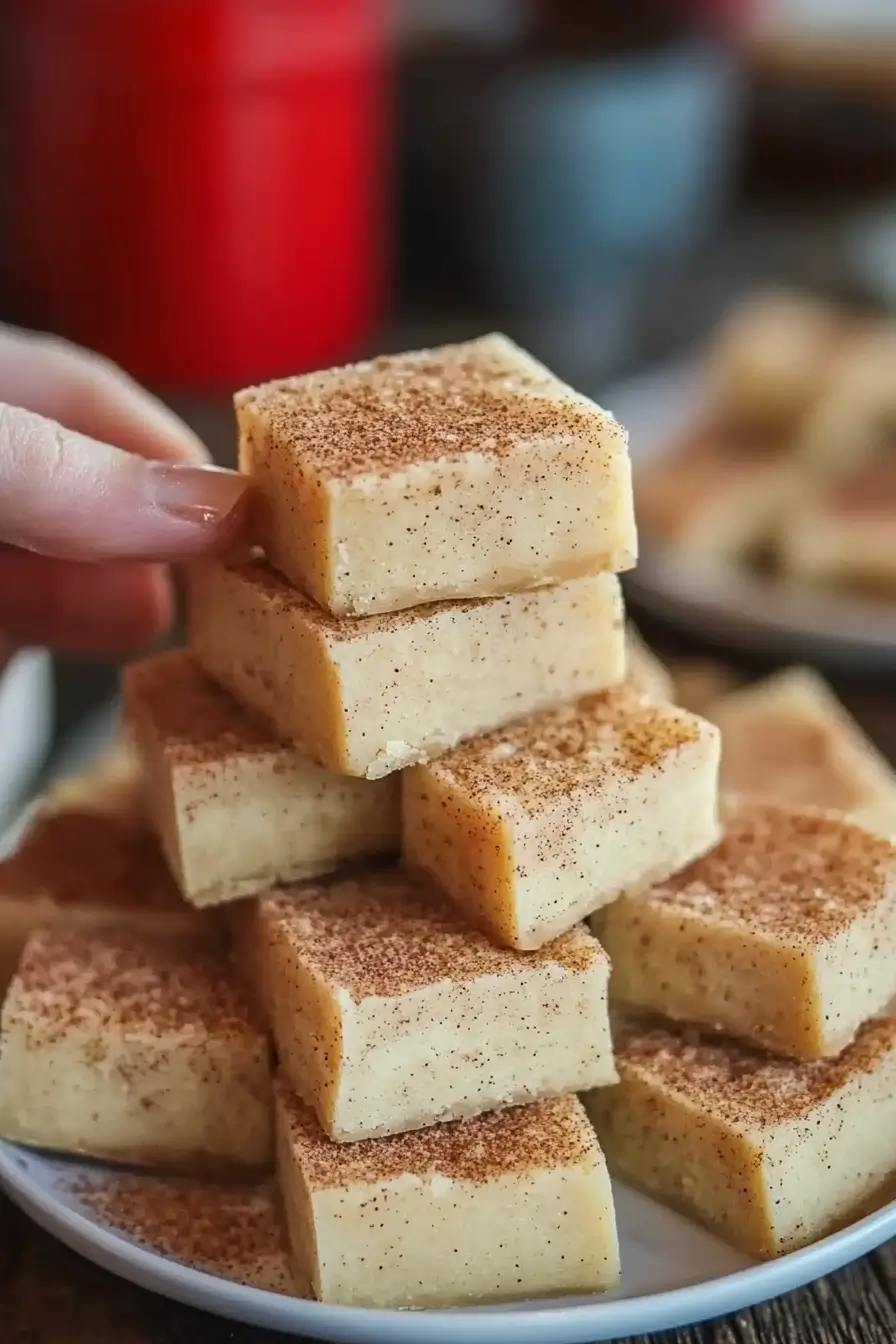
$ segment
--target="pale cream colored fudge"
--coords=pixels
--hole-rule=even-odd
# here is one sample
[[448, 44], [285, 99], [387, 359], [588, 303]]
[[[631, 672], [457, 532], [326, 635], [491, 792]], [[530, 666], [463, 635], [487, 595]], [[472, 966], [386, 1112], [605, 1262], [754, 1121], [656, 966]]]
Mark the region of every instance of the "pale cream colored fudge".
[[764, 1258], [785, 1254], [822, 1237], [862, 1209], [896, 1171], [896, 1024], [892, 1018], [868, 1023], [842, 1055], [830, 1060], [795, 1062], [761, 1053], [721, 1037], [699, 1037], [693, 1032], [630, 1020], [614, 1029], [620, 1085], [587, 1095], [585, 1102], [612, 1170], [648, 1193], [677, 1207], [747, 1253]]
[[185, 897], [197, 906], [216, 904], [256, 893], [278, 883], [319, 876], [351, 860], [398, 851], [400, 826], [400, 794], [398, 776], [372, 781], [344, 777], [322, 768], [292, 747], [277, 740], [263, 724], [248, 714], [230, 695], [206, 677], [188, 650], [177, 650], [128, 667], [124, 681], [125, 712], [144, 763], [148, 795], [156, 829], [171, 868]]
[[242, 994], [226, 957], [201, 938], [138, 935], [121, 931], [87, 934], [47, 930], [32, 934], [6, 996], [0, 1020], [0, 1133], [5, 1139], [40, 1148], [143, 1166], [182, 1169], [250, 1168], [266, 1164], [271, 1155], [271, 1087], [269, 1049], [264, 1031]]
[[628, 888], [666, 877], [711, 848], [720, 837], [717, 817], [718, 729], [688, 712], [647, 699], [626, 685], [528, 718], [457, 747], [428, 765], [414, 767], [403, 775], [403, 852], [405, 864], [432, 879], [474, 923], [503, 945], [524, 949], [540, 947]]
[[604, 1158], [580, 1101], [568, 1095], [399, 1136], [339, 1145], [328, 1141], [312, 1112], [278, 1079], [275, 1094], [278, 1166], [294, 1258], [301, 1278], [310, 1280], [313, 1295], [323, 1301], [354, 1306], [408, 1308], [463, 1306], [489, 1301], [602, 1291], [615, 1286], [619, 1277], [619, 1256], [611, 1189]]
[[778, 527], [804, 495], [805, 468], [781, 452], [778, 443], [711, 425], [660, 456], [652, 457], [636, 474], [635, 487], [639, 524], [642, 536], [657, 544], [707, 558], [737, 560], [749, 555], [774, 537]]
[[253, 938], [261, 950], [265, 998], [281, 1065], [294, 1090], [313, 1108], [330, 1139], [347, 1141], [399, 1132], [614, 1081], [606, 997], [609, 963], [597, 941], [580, 926], [539, 951], [527, 954], [496, 948], [462, 919], [434, 890], [395, 869], [371, 870], [360, 877], [273, 893], [256, 901], [254, 937], [244, 944], [251, 959]]
[[782, 805], [755, 803], [730, 809], [721, 845], [674, 877], [643, 892], [627, 895], [595, 916], [593, 926], [613, 963], [611, 997], [621, 1005], [715, 1028], [751, 1043], [798, 1058], [833, 1056], [848, 1045], [864, 1021], [884, 1008], [896, 992], [896, 848], [887, 841], [831, 813], [793, 810]]
[[852, 476], [889, 452], [896, 429], [896, 390], [892, 371], [896, 363], [896, 324], [876, 324], [857, 332], [846, 344], [832, 371], [825, 390], [803, 423], [796, 444], [796, 452], [811, 469], [813, 476], [834, 481]]
[[618, 580], [612, 575], [587, 576], [556, 587], [492, 600], [437, 604], [392, 615], [343, 620], [324, 614], [260, 561], [235, 566], [206, 561], [191, 574], [191, 646], [205, 670], [320, 765], [342, 773], [375, 779], [436, 755], [465, 738], [519, 716], [616, 683], [625, 676], [624, 624]]
[[102, 928], [127, 928], [146, 933], [187, 933], [205, 928], [199, 913], [186, 904], [170, 874], [158, 845], [150, 834], [99, 813], [69, 811], [39, 813], [24, 834], [16, 850], [0, 862], [0, 992], [6, 989], [30, 933], [41, 925], [83, 931]]
[[45, 812], [73, 811], [107, 816], [136, 828], [148, 828], [149, 824], [140, 761], [129, 740], [120, 740], [98, 755], [82, 773], [60, 779], [51, 786], [40, 805]]
[[708, 707], [707, 714], [722, 731], [722, 788], [735, 793], [768, 796], [796, 806], [807, 804], [839, 811], [882, 835], [896, 836], [896, 774], [821, 677], [808, 668], [791, 667], [756, 684], [723, 696]]
[[626, 681], [636, 689], [660, 701], [674, 703], [675, 691], [672, 674], [643, 639], [636, 627], [629, 621], [626, 627]]
[[896, 454], [889, 454], [869, 463], [861, 472], [825, 491], [810, 493], [780, 528], [777, 550], [780, 563], [786, 573], [805, 582], [852, 589], [888, 598], [896, 597]]
[[68, 1186], [80, 1207], [86, 1208], [95, 1220], [157, 1254], [210, 1274], [257, 1289], [294, 1296], [306, 1296], [292, 1266], [278, 1188], [271, 1182], [248, 1184], [127, 1173], [101, 1169], [82, 1175]]
[[767, 291], [756, 294], [736, 305], [714, 331], [708, 359], [708, 376], [712, 395], [724, 412], [741, 421], [775, 425], [794, 423], [823, 391], [842, 342], [843, 323], [834, 310], [813, 299], [785, 291]]
[[[269, 897], [261, 896], [228, 903], [217, 912], [219, 930], [223, 939], [231, 949], [234, 968], [244, 989], [258, 1012], [267, 1023], [271, 1019], [271, 1005], [266, 964], [266, 948], [259, 902]], [[283, 891], [297, 890], [289, 887]]]
[[387, 612], [447, 599], [493, 596], [563, 581], [587, 573], [624, 571], [636, 562], [636, 538], [626, 434], [615, 418], [567, 386], [503, 336], [492, 335], [474, 341], [276, 381], [238, 393], [235, 402], [240, 432], [240, 466], [264, 496], [267, 531], [263, 545], [273, 564], [321, 607], [339, 615]]
[[675, 661], [671, 669], [674, 681], [673, 702], [700, 715], [708, 715], [709, 708], [724, 694], [734, 690], [739, 685], [740, 677], [733, 669], [712, 659], [685, 659]]

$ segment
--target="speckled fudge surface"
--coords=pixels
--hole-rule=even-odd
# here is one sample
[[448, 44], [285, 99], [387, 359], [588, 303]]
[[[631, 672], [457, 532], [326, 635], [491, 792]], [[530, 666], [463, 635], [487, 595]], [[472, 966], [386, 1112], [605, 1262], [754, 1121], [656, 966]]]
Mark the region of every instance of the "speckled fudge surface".
[[187, 899], [201, 907], [247, 896], [280, 882], [320, 876], [353, 859], [397, 852], [399, 836], [399, 791], [397, 778], [367, 781], [335, 774], [317, 765], [297, 749], [278, 740], [269, 729], [203, 673], [188, 650], [175, 650], [131, 665], [124, 673], [125, 715], [143, 761], [149, 805], [168, 863]]
[[235, 402], [240, 431], [240, 465], [265, 497], [265, 547], [273, 563], [320, 606], [336, 614], [367, 614], [397, 610], [437, 600], [492, 596], [563, 581], [585, 573], [622, 571], [633, 566], [637, 551], [626, 433], [610, 414], [567, 386], [503, 335], [491, 335], [468, 343], [376, 359], [370, 362], [276, 381], [238, 393]]
[[263, 1166], [271, 1154], [271, 1087], [269, 1046], [261, 1021], [245, 997], [226, 953], [203, 936], [139, 934], [113, 929], [85, 934], [45, 930], [32, 934], [3, 1006], [0, 1036], [0, 1136], [44, 1149], [150, 1167], [211, 1170]]
[[342, 774], [377, 778], [433, 757], [461, 740], [528, 713], [619, 682], [625, 671], [624, 621], [619, 583], [614, 575], [595, 575], [534, 592], [490, 600], [445, 602], [392, 614], [356, 619], [329, 616], [297, 592], [267, 564], [253, 561], [245, 563], [206, 562], [194, 567], [190, 583], [190, 637], [192, 649], [205, 671], [317, 763]]
[[827, 1234], [877, 1193], [896, 1170], [896, 1021], [891, 1016], [862, 1026], [854, 1042], [832, 1060], [795, 1061], [773, 1056], [723, 1038], [633, 1017], [613, 1024], [620, 1085], [587, 1095], [585, 1102], [611, 1166], [626, 1179], [708, 1225], [723, 1238], [754, 1255], [766, 1257], [787, 1253]]
[[620, 894], [624, 887], [666, 877], [709, 849], [719, 837], [716, 802], [719, 749], [718, 729], [686, 711], [653, 701], [625, 685], [526, 718], [463, 744], [428, 765], [415, 767], [403, 775], [403, 851], [406, 864], [427, 874], [472, 919], [503, 945], [529, 949], [541, 946]]
[[896, 992], [896, 848], [886, 840], [834, 814], [767, 803], [739, 803], [727, 804], [723, 839], [714, 850], [667, 881], [625, 897], [594, 916], [593, 924], [613, 963], [611, 995], [622, 1004], [723, 1030], [742, 1039], [792, 1056], [813, 1058], [838, 1054], [855, 1036], [862, 1022], [885, 1007]]
[[721, 696], [706, 710], [723, 735], [722, 786], [729, 791], [771, 797], [795, 806], [812, 805], [834, 809], [888, 837], [896, 836], [896, 774], [824, 680], [810, 668], [792, 667], [747, 687]]
[[260, 898], [252, 916], [254, 928], [244, 931], [244, 955], [259, 964], [281, 1065], [295, 1091], [313, 1107], [331, 1139], [350, 1140], [399, 1132], [516, 1103], [614, 1081], [606, 997], [609, 962], [598, 943], [581, 925], [535, 953], [525, 954], [493, 946], [432, 889], [394, 868]]
[[611, 1191], [604, 1158], [579, 1100], [568, 1095], [394, 1137], [337, 1145], [327, 1140], [310, 1109], [295, 1098], [281, 1080], [276, 1089], [278, 1163], [294, 1257], [301, 1273], [321, 1300], [354, 1305], [401, 1307], [445, 1306], [564, 1293], [600, 1291], [615, 1285], [619, 1274], [619, 1258]]
[[25, 831], [14, 851], [0, 862], [0, 993], [6, 989], [30, 934], [40, 927], [83, 930], [119, 927], [141, 932], [173, 933], [199, 931], [202, 916], [185, 902], [169, 871], [158, 842], [148, 829], [94, 809], [82, 811], [80, 805], [40, 809]]

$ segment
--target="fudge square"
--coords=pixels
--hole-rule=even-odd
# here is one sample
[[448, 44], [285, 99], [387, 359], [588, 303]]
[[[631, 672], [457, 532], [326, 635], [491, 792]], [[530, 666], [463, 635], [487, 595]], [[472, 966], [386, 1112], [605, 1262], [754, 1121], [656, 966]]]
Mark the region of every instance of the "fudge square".
[[129, 739], [122, 737], [96, 756], [83, 772], [61, 778], [50, 787], [41, 804], [42, 812], [69, 812], [92, 813], [112, 818], [137, 829], [149, 829], [149, 821], [145, 804], [144, 782], [139, 759]]
[[330, 617], [297, 592], [271, 568], [255, 560], [233, 565], [211, 561], [195, 565], [191, 576], [190, 643], [206, 672], [270, 722], [276, 732], [321, 765], [339, 773], [375, 779], [432, 756], [466, 738], [524, 714], [622, 681], [625, 671], [624, 621], [618, 579], [610, 574], [585, 577], [551, 588], [490, 600], [442, 603], [394, 614], [351, 619]]
[[84, 934], [41, 930], [30, 938], [5, 1000], [0, 1021], [0, 1133], [6, 1139], [44, 1149], [143, 1166], [182, 1169], [254, 1168], [271, 1158], [271, 1086], [269, 1048], [265, 1032], [242, 995], [227, 957], [202, 938], [140, 935], [117, 931]]
[[679, 1208], [749, 1254], [765, 1258], [790, 1252], [833, 1231], [881, 1189], [896, 1170], [896, 1022], [892, 1017], [869, 1022], [842, 1054], [830, 1060], [794, 1061], [761, 1053], [723, 1037], [701, 1037], [693, 1032], [635, 1019], [613, 1026], [621, 1084], [589, 1095], [584, 1100], [612, 1170], [646, 1192]]
[[561, 581], [586, 573], [627, 570], [637, 559], [631, 476], [625, 432], [610, 414], [575, 392], [503, 336], [492, 335], [464, 344], [406, 354], [273, 382], [238, 393], [235, 402], [240, 434], [240, 465], [265, 497], [267, 528], [264, 544], [272, 563], [317, 604], [335, 614], [367, 614], [398, 610], [437, 600], [493, 596]]
[[614, 966], [610, 996], [619, 1004], [714, 1028], [785, 1055], [810, 1058], [833, 1056], [846, 1047], [866, 1019], [883, 1010], [896, 991], [896, 846], [835, 814], [756, 803], [728, 808], [723, 839], [717, 848], [673, 877], [641, 893], [628, 894], [593, 917], [593, 925]]
[[275, 1091], [278, 1170], [297, 1273], [319, 1300], [347, 1305], [400, 1308], [449, 1307], [495, 1300], [602, 1291], [615, 1286], [619, 1277], [619, 1256], [612, 1195], [604, 1157], [580, 1101], [569, 1095], [398, 1136], [340, 1145], [327, 1140], [312, 1111], [278, 1078]]
[[60, 811], [39, 811], [23, 835], [16, 849], [0, 862], [0, 994], [6, 989], [30, 934], [42, 925], [83, 931], [118, 927], [146, 933], [190, 933], [204, 929], [203, 917], [183, 900], [154, 836], [117, 817], [68, 809]]
[[671, 670], [661, 660], [643, 638], [635, 625], [628, 621], [626, 628], [626, 682], [649, 697], [665, 703], [676, 703], [675, 679]]
[[161, 844], [185, 898], [200, 907], [251, 895], [274, 884], [318, 876], [350, 860], [398, 851], [400, 796], [397, 777], [371, 781], [345, 777], [323, 769], [289, 745], [282, 743], [203, 673], [188, 650], [175, 650], [130, 666], [124, 676], [125, 713], [144, 762], [149, 800]]
[[824, 680], [809, 668], [792, 667], [747, 687], [719, 697], [706, 711], [721, 730], [723, 743], [721, 774], [722, 789], [735, 793], [766, 796], [798, 806], [807, 804], [835, 809], [884, 836], [896, 836], [896, 774]]
[[635, 489], [641, 535], [669, 550], [716, 559], [742, 560], [772, 538], [783, 520], [787, 520], [806, 495], [806, 470], [771, 441], [721, 425], [709, 424], [688, 436], [667, 453], [645, 462], [636, 472]]
[[398, 869], [384, 869], [259, 898], [254, 907], [255, 929], [242, 954], [263, 969], [263, 993], [283, 1071], [296, 1093], [312, 1106], [330, 1139], [346, 1141], [400, 1132], [544, 1097], [614, 1082], [607, 1002], [608, 959], [598, 943], [581, 925], [540, 951], [526, 954], [495, 947], [480, 933], [467, 927], [451, 905]]
[[519, 721], [459, 746], [428, 765], [415, 766], [404, 775], [403, 842], [406, 865], [427, 874], [476, 923], [501, 944], [522, 949], [538, 948], [620, 894], [623, 888], [666, 877], [712, 847], [720, 836], [717, 818], [718, 729], [686, 711], [658, 703], [625, 685]]

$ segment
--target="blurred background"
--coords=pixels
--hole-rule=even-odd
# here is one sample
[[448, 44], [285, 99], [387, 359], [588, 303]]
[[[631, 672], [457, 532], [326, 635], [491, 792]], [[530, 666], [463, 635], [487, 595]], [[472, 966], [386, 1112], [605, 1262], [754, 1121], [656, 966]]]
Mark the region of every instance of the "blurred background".
[[[887, 319], [896, 305], [896, 4], [888, 0], [381, 0], [7, 0], [0, 8], [3, 71], [0, 119], [0, 319], [57, 332], [102, 351], [161, 393], [200, 431], [222, 464], [235, 461], [231, 393], [247, 382], [377, 353], [504, 329], [579, 388], [613, 408], [617, 385], [694, 357], [732, 305], [756, 289], [784, 285], [857, 313]], [[25, 772], [84, 725], [114, 692], [116, 668], [58, 659], [49, 681], [29, 662], [14, 706], [0, 711], [0, 742]], [[712, 629], [682, 631], [655, 610], [644, 626], [664, 649], [711, 647]], [[15, 732], [38, 714], [35, 697], [53, 703], [53, 726], [10, 751]]]

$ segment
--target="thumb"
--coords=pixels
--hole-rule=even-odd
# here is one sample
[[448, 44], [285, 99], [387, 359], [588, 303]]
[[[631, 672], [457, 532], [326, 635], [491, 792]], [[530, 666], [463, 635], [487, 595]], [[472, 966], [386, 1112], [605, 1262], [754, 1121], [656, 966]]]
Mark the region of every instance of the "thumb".
[[47, 555], [80, 561], [107, 559], [174, 560], [230, 545], [239, 536], [248, 515], [248, 482], [238, 474], [220, 469], [147, 460], [67, 429], [34, 413], [0, 403], [0, 541]]

